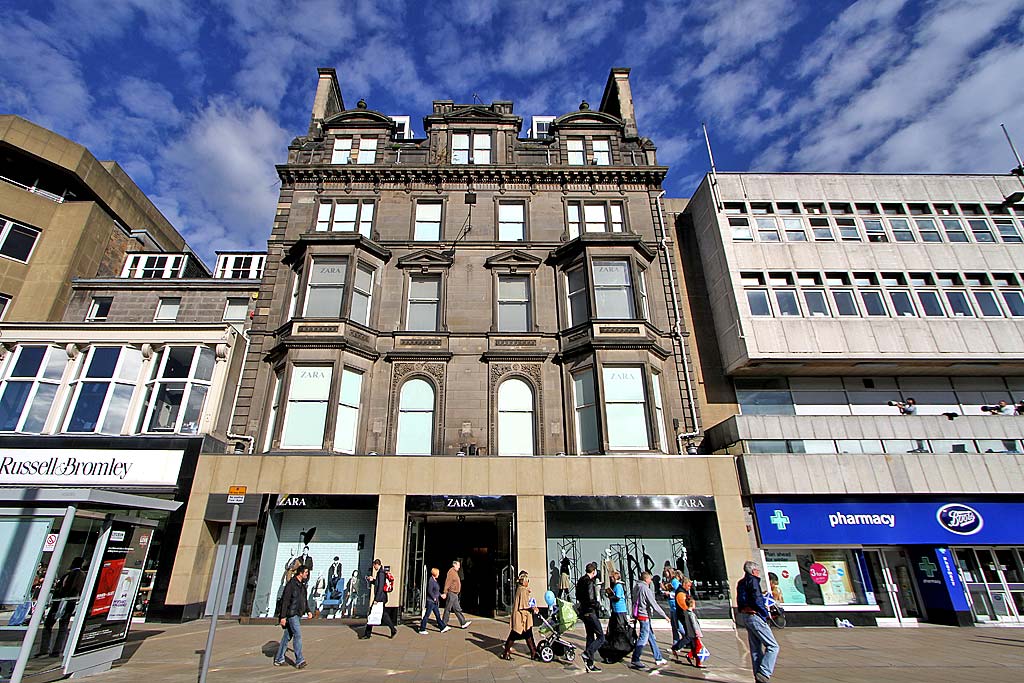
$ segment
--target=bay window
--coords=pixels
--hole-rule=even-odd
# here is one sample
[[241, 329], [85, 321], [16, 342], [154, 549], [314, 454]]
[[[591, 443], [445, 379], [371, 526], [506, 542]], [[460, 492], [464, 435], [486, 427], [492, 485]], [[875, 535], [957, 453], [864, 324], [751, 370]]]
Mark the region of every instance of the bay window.
[[589, 319], [586, 280], [584, 269], [582, 265], [571, 269], [566, 274], [566, 279], [569, 315], [570, 326], [581, 324]]
[[637, 366], [629, 367], [615, 367], [602, 368], [605, 413], [609, 448], [613, 450], [631, 450], [648, 449], [650, 446], [647, 427], [648, 421], [642, 368]]
[[600, 437], [597, 416], [597, 402], [593, 370], [589, 368], [572, 374], [577, 453], [582, 454], [600, 451]]
[[344, 295], [344, 287], [347, 270], [347, 260], [334, 258], [313, 258], [311, 263], [309, 279], [307, 285], [303, 317], [310, 318], [340, 318], [342, 314], [342, 306]]
[[165, 346], [155, 362], [152, 375], [146, 386], [146, 398], [143, 416], [143, 431], [147, 433], [171, 433], [198, 434], [203, 407], [210, 388], [215, 362], [215, 353], [212, 348], [204, 346]]
[[651, 376], [653, 399], [653, 403], [655, 411], [656, 426], [658, 439], [660, 450], [664, 453], [669, 453], [665, 427], [663, 406], [660, 381], [661, 373], [656, 371], [652, 371]]
[[38, 433], [42, 432], [60, 384], [68, 355], [60, 348], [48, 346], [19, 346], [9, 359], [0, 392], [0, 431]]
[[363, 325], [369, 325], [375, 270], [364, 264], [359, 264], [356, 270], [353, 288], [350, 319]]
[[282, 449], [321, 449], [323, 445], [333, 370], [332, 366], [294, 366], [291, 372], [280, 445]]
[[336, 420], [334, 440], [334, 451], [351, 454], [355, 452], [362, 382], [362, 373], [346, 368], [342, 371], [342, 380], [339, 394], [338, 411]]
[[631, 319], [635, 317], [635, 311], [632, 282], [629, 262], [625, 260], [595, 260], [593, 266], [594, 290], [596, 309], [596, 318], [623, 319]]
[[79, 365], [78, 374], [72, 384], [73, 397], [64, 427], [64, 432], [119, 434], [123, 429], [129, 406], [142, 365], [142, 355], [138, 349], [118, 346], [93, 346]]

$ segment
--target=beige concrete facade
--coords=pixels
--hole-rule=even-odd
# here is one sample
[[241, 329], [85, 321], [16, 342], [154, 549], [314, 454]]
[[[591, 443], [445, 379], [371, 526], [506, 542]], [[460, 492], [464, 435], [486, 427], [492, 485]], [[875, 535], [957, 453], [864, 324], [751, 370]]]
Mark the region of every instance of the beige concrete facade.
[[179, 551], [167, 598], [168, 604], [185, 605], [205, 601], [210, 584], [215, 539], [214, 526], [204, 521], [208, 497], [226, 493], [230, 485], [248, 486], [247, 495], [275, 494], [378, 495], [375, 555], [391, 565], [398, 585], [402, 585], [407, 528], [406, 495], [515, 496], [518, 567], [535, 576], [546, 576], [547, 562], [544, 496], [713, 496], [726, 566], [732, 583], [740, 579], [742, 562], [750, 557], [751, 549], [740, 499], [740, 489], [732, 456], [680, 457], [473, 457], [320, 456], [300, 455], [277, 456], [211, 455], [201, 458], [185, 519]]
[[180, 251], [188, 247], [183, 238], [115, 162], [99, 161], [84, 147], [20, 117], [0, 115], [0, 144], [8, 158], [0, 171], [0, 220], [11, 221], [40, 232], [26, 262], [0, 255], [0, 293], [12, 298], [3, 319], [10, 321], [60, 320], [68, 303], [71, 279], [117, 275], [128, 251], [155, 250]]

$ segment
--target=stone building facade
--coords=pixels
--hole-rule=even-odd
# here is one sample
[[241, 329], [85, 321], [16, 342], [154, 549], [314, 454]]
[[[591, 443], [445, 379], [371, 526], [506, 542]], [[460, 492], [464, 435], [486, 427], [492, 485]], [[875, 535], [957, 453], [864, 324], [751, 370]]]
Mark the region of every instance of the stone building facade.
[[658, 165], [653, 141], [639, 135], [627, 69], [612, 69], [600, 104], [552, 118], [543, 137], [531, 137], [509, 101], [470, 105], [438, 100], [423, 121], [424, 138], [406, 138], [391, 118], [362, 102], [346, 107], [333, 69], [320, 69], [309, 130], [293, 141], [279, 170], [282, 185], [230, 432], [246, 437], [246, 454], [202, 456], [167, 600], [192, 615], [207, 596], [228, 485], [245, 485], [261, 506], [248, 517], [233, 556], [232, 604], [242, 617], [266, 617], [272, 611], [284, 567], [297, 555], [313, 565], [314, 597], [324, 616], [341, 612], [331, 580], [364, 574], [376, 556], [392, 569], [400, 611], [419, 611], [425, 570], [461, 558], [466, 579], [463, 603], [479, 615], [500, 615], [508, 608], [515, 572], [524, 569], [557, 589], [564, 558], [574, 581], [589, 560], [622, 569], [631, 580], [666, 563], [693, 573], [711, 616], [726, 613], [726, 588], [749, 551], [732, 457], [683, 455], [700, 431], [698, 405], [689, 373], [688, 324], [677, 296], [674, 234], [662, 207], [664, 167]]

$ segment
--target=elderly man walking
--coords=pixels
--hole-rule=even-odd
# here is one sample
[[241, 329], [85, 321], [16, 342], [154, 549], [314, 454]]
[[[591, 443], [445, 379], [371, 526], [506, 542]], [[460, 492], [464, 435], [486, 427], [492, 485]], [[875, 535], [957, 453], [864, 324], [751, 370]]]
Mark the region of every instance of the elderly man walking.
[[447, 573], [444, 586], [444, 591], [440, 597], [446, 600], [445, 608], [442, 621], [446, 625], [450, 625], [450, 614], [454, 612], [460, 623], [460, 628], [464, 629], [469, 627], [472, 621], [466, 620], [460, 604], [461, 580], [459, 573], [461, 565], [460, 561], [455, 560]]
[[760, 568], [754, 561], [746, 561], [743, 566], [744, 576], [737, 585], [737, 610], [739, 614], [740, 623], [744, 625], [747, 631], [754, 677], [757, 683], [767, 683], [771, 679], [780, 649], [768, 623], [769, 615], [764, 599], [760, 581]]

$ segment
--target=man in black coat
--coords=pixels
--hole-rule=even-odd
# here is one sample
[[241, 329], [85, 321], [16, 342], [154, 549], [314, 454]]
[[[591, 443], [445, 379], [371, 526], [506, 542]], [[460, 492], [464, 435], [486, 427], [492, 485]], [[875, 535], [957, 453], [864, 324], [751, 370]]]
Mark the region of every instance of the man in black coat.
[[[394, 637], [397, 631], [386, 609], [386, 605], [388, 598], [388, 593], [385, 589], [387, 582], [386, 574], [380, 560], [376, 559], [373, 563], [371, 575], [366, 577], [371, 585], [371, 595], [372, 601], [370, 607], [371, 614], [376, 603], [382, 603], [383, 610], [380, 625], [388, 626], [390, 630], [390, 638]], [[364, 632], [360, 638], [367, 639], [371, 637], [373, 625], [368, 620]]]
[[307, 663], [302, 653], [302, 642], [300, 626], [300, 619], [312, 617], [308, 606], [306, 589], [309, 576], [309, 568], [302, 566], [296, 572], [286, 585], [281, 600], [277, 616], [281, 626], [284, 630], [277, 653], [273, 662], [274, 666], [282, 666], [285, 662], [285, 654], [289, 640], [293, 639], [293, 649], [295, 656], [295, 665], [297, 669], [305, 668]]
[[586, 565], [586, 572], [578, 581], [576, 587], [576, 599], [579, 606], [579, 613], [586, 629], [587, 643], [583, 656], [584, 663], [588, 671], [601, 671], [594, 662], [594, 655], [606, 641], [599, 617], [600, 603], [596, 581], [598, 563], [592, 562]]

